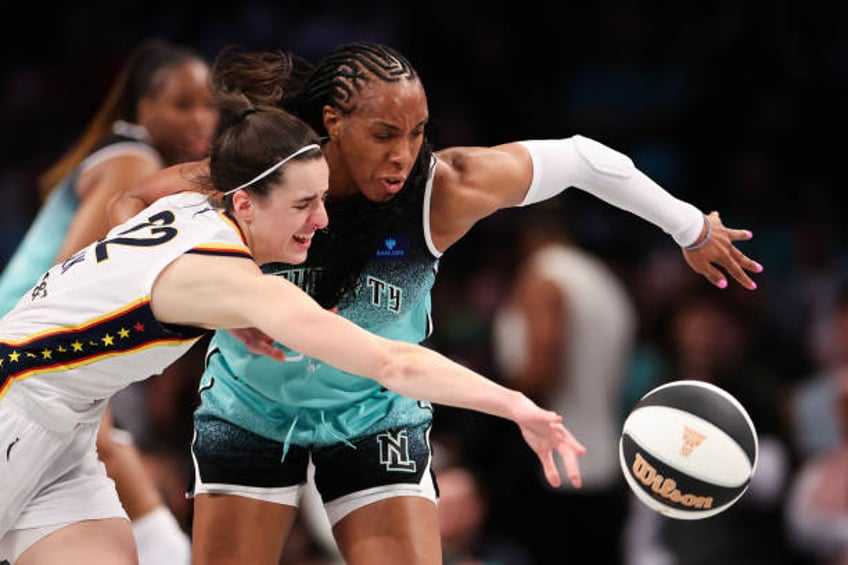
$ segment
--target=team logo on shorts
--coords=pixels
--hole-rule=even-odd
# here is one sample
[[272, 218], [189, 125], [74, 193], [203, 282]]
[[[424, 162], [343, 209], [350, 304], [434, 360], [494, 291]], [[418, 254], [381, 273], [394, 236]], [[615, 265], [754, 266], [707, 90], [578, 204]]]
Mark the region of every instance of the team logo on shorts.
[[409, 457], [409, 444], [406, 430], [400, 430], [396, 431], [389, 431], [377, 435], [376, 437], [379, 447], [380, 463], [385, 466], [386, 470], [391, 471], [407, 472], [414, 473], [416, 470], [416, 462]]

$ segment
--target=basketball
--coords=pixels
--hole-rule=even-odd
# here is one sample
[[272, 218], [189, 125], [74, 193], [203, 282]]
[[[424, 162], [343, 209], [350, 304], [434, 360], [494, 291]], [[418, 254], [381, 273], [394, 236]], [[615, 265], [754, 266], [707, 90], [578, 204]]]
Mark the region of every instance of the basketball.
[[713, 516], [732, 506], [746, 491], [756, 466], [758, 443], [755, 427], [746, 410], [738, 400], [721, 388], [703, 381], [681, 380], [659, 386], [643, 396], [625, 420], [620, 438], [619, 453], [622, 470], [628, 484], [639, 500], [655, 511], [670, 518], [692, 520]]

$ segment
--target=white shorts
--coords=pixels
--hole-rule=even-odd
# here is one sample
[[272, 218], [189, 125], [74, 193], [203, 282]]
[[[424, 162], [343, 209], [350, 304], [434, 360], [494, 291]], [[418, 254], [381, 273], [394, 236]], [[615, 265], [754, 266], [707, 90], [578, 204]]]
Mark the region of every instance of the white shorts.
[[97, 456], [95, 444], [99, 421], [80, 425], [71, 432], [57, 432], [35, 422], [19, 404], [6, 397], [0, 404], [0, 558], [12, 561], [32, 544], [62, 526], [85, 520], [121, 517], [128, 519], [118, 498], [114, 483], [106, 474], [105, 467]]

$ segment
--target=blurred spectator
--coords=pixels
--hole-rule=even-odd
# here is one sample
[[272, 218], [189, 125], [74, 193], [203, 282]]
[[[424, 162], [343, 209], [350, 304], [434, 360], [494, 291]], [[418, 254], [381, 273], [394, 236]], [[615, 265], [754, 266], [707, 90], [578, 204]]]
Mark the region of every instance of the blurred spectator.
[[795, 386], [791, 397], [790, 414], [795, 445], [801, 458], [808, 459], [836, 449], [843, 442], [840, 408], [840, 391], [842, 374], [848, 370], [848, 285], [844, 285], [837, 293], [828, 321], [822, 323], [822, 331], [817, 332], [816, 349], [819, 353], [816, 359], [818, 369]]
[[550, 489], [538, 472], [527, 478], [525, 487], [527, 510], [548, 518], [535, 525], [531, 545], [537, 562], [553, 562], [561, 553], [560, 536], [563, 532], [592, 546], [593, 562], [611, 565], [621, 562], [619, 540], [626, 506], [626, 498], [618, 461], [617, 442], [620, 431], [620, 396], [636, 332], [635, 310], [631, 298], [614, 271], [598, 258], [573, 245], [563, 227], [566, 221], [554, 202], [530, 209], [517, 235], [520, 264], [511, 289], [495, 320], [494, 337], [496, 356], [505, 382], [545, 406], [562, 414], [569, 429], [588, 449], [579, 461], [584, 484], [579, 491]]
[[459, 465], [453, 465], [438, 471], [439, 498], [438, 507], [439, 523], [443, 553], [443, 564], [448, 565], [530, 565], [534, 562], [529, 553], [519, 544], [505, 537], [493, 535], [486, 530], [486, 524], [489, 512], [489, 501], [487, 492], [481, 476], [470, 467]]
[[[831, 400], [836, 404], [840, 422], [838, 444], [823, 452], [817, 453], [803, 463], [790, 488], [786, 515], [790, 539], [816, 557], [815, 563], [819, 565], [848, 565], [848, 367], [843, 367], [831, 375], [834, 395]], [[845, 317], [845, 306], [841, 313]]]
[[795, 387], [791, 411], [795, 440], [803, 462], [789, 490], [786, 517], [791, 539], [814, 556], [820, 565], [848, 565], [848, 286], [843, 285], [837, 294], [832, 312], [823, 332], [818, 335], [819, 369]]

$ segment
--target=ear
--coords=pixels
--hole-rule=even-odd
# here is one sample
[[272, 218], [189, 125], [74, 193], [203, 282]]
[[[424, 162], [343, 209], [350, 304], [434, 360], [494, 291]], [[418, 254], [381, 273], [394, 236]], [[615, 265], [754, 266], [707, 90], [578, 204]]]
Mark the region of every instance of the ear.
[[323, 113], [322, 115], [324, 126], [330, 138], [338, 138], [341, 132], [343, 125], [343, 117], [338, 108], [330, 105], [325, 105], [323, 108]]
[[232, 202], [234, 215], [239, 218], [246, 221], [251, 221], [253, 218], [253, 203], [246, 190], [239, 190], [233, 194]]

